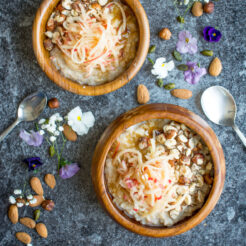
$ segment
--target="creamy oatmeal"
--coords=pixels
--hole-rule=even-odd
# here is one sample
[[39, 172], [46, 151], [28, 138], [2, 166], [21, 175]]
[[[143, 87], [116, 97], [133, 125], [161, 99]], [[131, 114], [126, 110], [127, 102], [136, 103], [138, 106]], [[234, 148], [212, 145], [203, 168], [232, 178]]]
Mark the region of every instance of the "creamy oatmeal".
[[155, 226], [165, 225], [166, 226], [171, 226], [187, 217], [191, 216], [194, 212], [203, 206], [204, 202], [210, 191], [213, 181], [213, 164], [211, 156], [207, 147], [199, 136], [185, 125], [172, 121], [158, 119], [147, 121], [129, 128], [119, 136], [111, 148], [106, 159], [105, 176], [108, 188], [113, 198], [114, 203], [129, 216], [144, 224]]
[[44, 46], [50, 53], [50, 59], [55, 66], [64, 76], [81, 84], [96, 85], [102, 84], [113, 80], [125, 71], [129, 66], [135, 57], [137, 49], [139, 37], [139, 32], [136, 17], [130, 8], [119, 0], [107, 1], [83, 0], [62, 0], [51, 15], [47, 23], [45, 35], [48, 37], [44, 40]]

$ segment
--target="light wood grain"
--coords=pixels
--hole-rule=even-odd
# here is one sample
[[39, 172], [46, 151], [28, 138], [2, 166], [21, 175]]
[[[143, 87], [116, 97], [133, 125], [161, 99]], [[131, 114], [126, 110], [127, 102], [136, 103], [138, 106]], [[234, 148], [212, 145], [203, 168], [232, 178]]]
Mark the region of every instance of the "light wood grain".
[[118, 89], [126, 84], [137, 74], [141, 67], [144, 62], [148, 52], [150, 36], [149, 25], [148, 21], [147, 16], [141, 4], [138, 0], [125, 0], [124, 2], [132, 9], [136, 16], [138, 23], [139, 27], [140, 37], [138, 48], [136, 56], [132, 63], [129, 67], [124, 73], [114, 80], [105, 84], [96, 86], [81, 85], [71, 80], [66, 78], [59, 73], [51, 62], [49, 58], [49, 52], [45, 49], [43, 45], [43, 41], [45, 37], [44, 33], [46, 28], [47, 21], [53, 10], [59, 2], [61, 0], [44, 0], [38, 10], [36, 14], [35, 19], [33, 25], [33, 49], [39, 64], [42, 69], [51, 80], [64, 89], [70, 91], [74, 93], [83, 95], [92, 96], [100, 95], [109, 93]]
[[[154, 237], [167, 237], [177, 235], [193, 228], [204, 220], [213, 209], [219, 199], [224, 185], [225, 175], [225, 162], [223, 150], [217, 137], [213, 131], [205, 121], [197, 115], [186, 109], [175, 105], [167, 104], [149, 104], [134, 109], [118, 117], [115, 121], [110, 124], [101, 137], [96, 147], [92, 163], [92, 179], [97, 196], [105, 209], [117, 222], [129, 230], [142, 235]], [[193, 216], [180, 222], [172, 227], [159, 227], [143, 226], [138, 222], [128, 217], [114, 205], [112, 198], [107, 189], [104, 174], [104, 167], [107, 154], [112, 144], [115, 140], [124, 130], [133, 125], [149, 119], [168, 119], [183, 123], [199, 134], [208, 147], [212, 157], [214, 165], [214, 182], [208, 198], [202, 208]]]

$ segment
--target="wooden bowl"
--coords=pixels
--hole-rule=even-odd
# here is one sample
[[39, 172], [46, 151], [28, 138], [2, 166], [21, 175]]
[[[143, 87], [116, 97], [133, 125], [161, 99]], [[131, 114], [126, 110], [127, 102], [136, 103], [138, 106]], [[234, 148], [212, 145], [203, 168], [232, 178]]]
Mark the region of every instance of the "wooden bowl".
[[[131, 231], [145, 236], [158, 237], [165, 237], [174, 236], [183, 233], [199, 224], [203, 220], [205, 219], [215, 206], [221, 194], [223, 188], [225, 177], [225, 162], [222, 148], [220, 143], [214, 132], [204, 120], [192, 112], [184, 108], [175, 105], [167, 104], [150, 104], [148, 105], [140, 106], [123, 114], [110, 124], [101, 137], [96, 147], [92, 164], [92, 179], [97, 196], [103, 206], [112, 217], [114, 219], [120, 224]], [[212, 188], [206, 201], [202, 208], [192, 216], [171, 227], [158, 227], [144, 226], [135, 220], [130, 218], [115, 206], [107, 188], [104, 173], [104, 167], [107, 154], [112, 144], [115, 140], [124, 130], [133, 125], [151, 119], [168, 119], [183, 123], [200, 135], [203, 140], [209, 148], [214, 164], [214, 180]]]
[[44, 33], [46, 29], [46, 24], [48, 19], [60, 0], [44, 0], [38, 10], [35, 17], [33, 25], [33, 33], [32, 37], [33, 41], [33, 49], [39, 64], [48, 77], [54, 82], [58, 85], [66, 90], [70, 91], [74, 93], [83, 95], [92, 96], [100, 95], [109, 93], [118, 89], [128, 83], [137, 73], [140, 69], [145, 60], [148, 52], [149, 46], [150, 35], [148, 19], [146, 14], [139, 0], [123, 0], [132, 10], [134, 12], [138, 22], [139, 30], [139, 43], [137, 53], [135, 58], [127, 70], [116, 79], [108, 83], [96, 86], [81, 85], [71, 80], [64, 77], [55, 67], [50, 60], [49, 56], [49, 52], [44, 48], [43, 41], [45, 37]]

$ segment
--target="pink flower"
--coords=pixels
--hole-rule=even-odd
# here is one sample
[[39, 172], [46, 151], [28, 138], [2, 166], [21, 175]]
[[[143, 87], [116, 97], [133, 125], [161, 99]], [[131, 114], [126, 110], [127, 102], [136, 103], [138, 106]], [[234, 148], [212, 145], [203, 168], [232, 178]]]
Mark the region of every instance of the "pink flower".
[[194, 54], [196, 53], [198, 48], [197, 47], [197, 39], [192, 37], [192, 36], [189, 31], [184, 31], [186, 30], [179, 32], [179, 39], [176, 46], [177, 51], [183, 54], [185, 53]]
[[59, 174], [62, 179], [66, 179], [70, 178], [76, 174], [80, 169], [80, 168], [77, 163], [72, 163], [74, 164], [68, 164], [60, 168], [59, 173]]
[[187, 66], [190, 68], [188, 70], [184, 72], [184, 76], [186, 81], [191, 84], [197, 84], [202, 76], [206, 74], [207, 73], [205, 68], [202, 68], [198, 67], [197, 63], [195, 62], [187, 62]]
[[19, 135], [21, 139], [27, 143], [27, 144], [32, 146], [36, 146], [36, 147], [41, 145], [43, 141], [43, 136], [38, 132], [31, 131], [31, 133], [26, 132], [28, 131], [22, 130], [21, 130]]

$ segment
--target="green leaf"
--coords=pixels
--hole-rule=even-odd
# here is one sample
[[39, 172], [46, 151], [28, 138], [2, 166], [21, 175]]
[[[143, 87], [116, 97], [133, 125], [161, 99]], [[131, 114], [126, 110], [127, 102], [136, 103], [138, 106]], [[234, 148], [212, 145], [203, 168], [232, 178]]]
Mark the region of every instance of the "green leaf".
[[185, 23], [185, 21], [184, 17], [180, 16], [178, 16], [177, 19], [177, 21], [181, 23]]
[[150, 58], [148, 57], [149, 62], [153, 64], [151, 65], [154, 65], [154, 61]]
[[56, 152], [54, 146], [52, 146], [54, 145], [50, 146], [49, 151], [50, 156], [53, 157], [54, 156]]
[[39, 218], [41, 213], [39, 209], [38, 209], [34, 211], [34, 218], [36, 222]]
[[174, 58], [178, 61], [182, 61], [182, 57], [180, 53], [178, 51], [174, 50], [173, 53]]
[[157, 81], [157, 85], [161, 88], [163, 87], [163, 80], [162, 79], [158, 79]]
[[201, 54], [205, 56], [213, 56], [213, 51], [211, 50], [204, 50], [200, 52], [202, 53]]
[[183, 71], [187, 71], [189, 68], [187, 65], [183, 64], [180, 65], [179, 66], [178, 64], [177, 69]]
[[167, 90], [170, 90], [175, 88], [175, 83], [168, 83], [170, 84], [167, 84], [163, 87]]
[[151, 45], [153, 46], [150, 46], [148, 53], [152, 53], [155, 52], [156, 48], [156, 45]]

